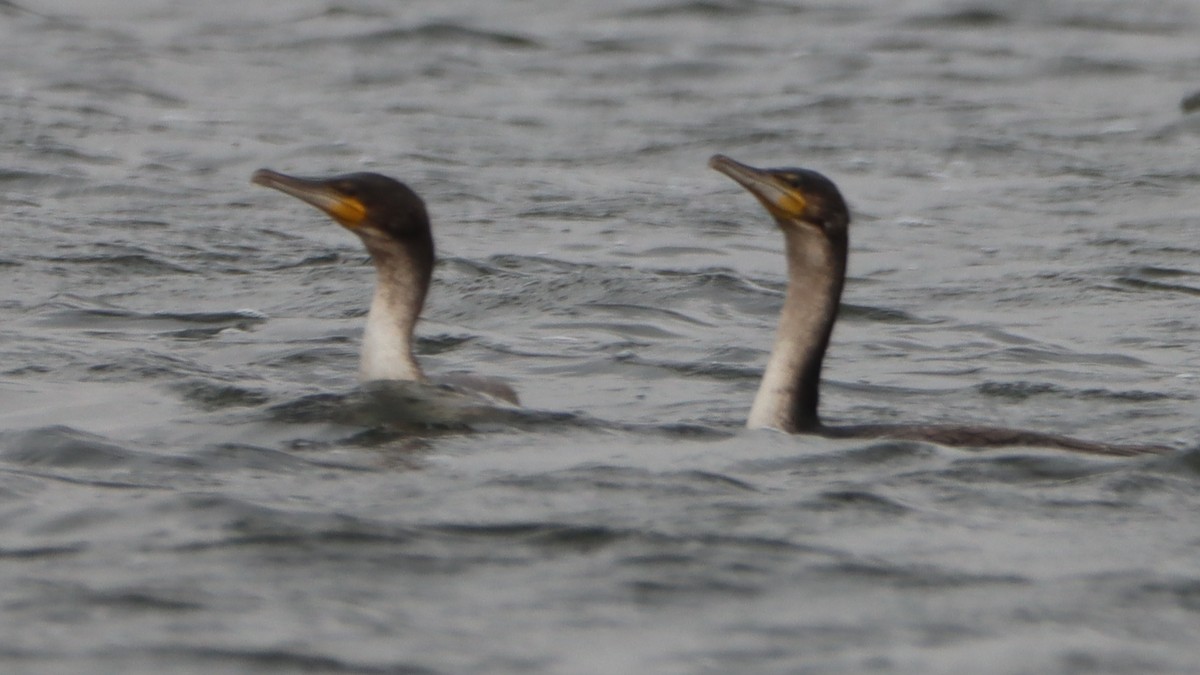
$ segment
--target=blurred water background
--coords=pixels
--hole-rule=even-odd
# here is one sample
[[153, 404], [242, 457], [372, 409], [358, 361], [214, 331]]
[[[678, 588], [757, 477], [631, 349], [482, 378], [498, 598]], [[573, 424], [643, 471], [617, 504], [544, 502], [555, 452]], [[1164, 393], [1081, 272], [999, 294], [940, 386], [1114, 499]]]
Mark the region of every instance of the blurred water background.
[[[24, 0], [0, 3], [0, 667], [4, 673], [1195, 673], [1200, 666], [1200, 463], [1197, 392], [1200, 375], [1200, 116], [1180, 105], [1200, 88], [1200, 6], [1183, 0], [893, 1], [644, 0], [640, 1]], [[740, 429], [768, 351], [785, 281], [780, 236], [752, 198], [704, 164], [717, 151], [758, 166], [800, 165], [837, 180], [855, 212], [849, 282], [827, 369], [823, 412], [830, 421], [973, 421], [1180, 448], [1174, 457], [1119, 462], [1030, 449], [977, 453], [916, 443], [832, 441]], [[463, 369], [509, 378], [535, 415], [468, 426], [383, 425], [354, 405], [358, 341], [374, 275], [358, 240], [312, 209], [247, 182], [258, 166], [311, 176], [368, 169], [400, 177], [428, 200], [441, 256], [420, 336], [421, 360], [432, 373]]]

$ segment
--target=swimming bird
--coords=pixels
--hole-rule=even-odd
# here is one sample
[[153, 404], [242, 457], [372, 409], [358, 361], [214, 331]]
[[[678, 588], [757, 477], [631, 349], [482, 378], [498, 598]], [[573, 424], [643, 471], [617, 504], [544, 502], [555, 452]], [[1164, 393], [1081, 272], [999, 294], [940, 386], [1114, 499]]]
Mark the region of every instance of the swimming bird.
[[[413, 355], [413, 334], [428, 292], [435, 260], [435, 250], [428, 214], [423, 200], [406, 185], [390, 177], [370, 172], [353, 173], [324, 178], [301, 178], [259, 168], [251, 177], [253, 183], [289, 194], [323, 211], [335, 221], [358, 236], [366, 247], [376, 270], [376, 283], [363, 337], [359, 374], [363, 382], [386, 380], [430, 382]], [[498, 380], [463, 374], [449, 374], [433, 382], [482, 393], [499, 400], [517, 404], [518, 398], [513, 388]]]
[[721, 155], [714, 155], [708, 165], [731, 178], [756, 197], [784, 233], [788, 282], [775, 342], [746, 423], [747, 428], [773, 428], [791, 433], [809, 433], [834, 438], [884, 438], [925, 441], [959, 447], [1035, 446], [1114, 456], [1171, 453], [1173, 448], [1154, 445], [1124, 445], [1087, 441], [1065, 436], [1015, 429], [970, 425], [899, 425], [883, 424], [829, 426], [822, 423], [818, 409], [821, 369], [839, 308], [845, 278], [849, 239], [850, 212], [839, 190], [831, 180], [817, 172], [799, 168], [758, 169]]

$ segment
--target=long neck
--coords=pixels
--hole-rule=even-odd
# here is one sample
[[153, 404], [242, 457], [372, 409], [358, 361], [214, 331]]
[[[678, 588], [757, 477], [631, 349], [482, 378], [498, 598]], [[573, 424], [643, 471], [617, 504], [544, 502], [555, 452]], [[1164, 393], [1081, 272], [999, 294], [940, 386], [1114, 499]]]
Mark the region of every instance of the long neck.
[[376, 286], [364, 333], [359, 374], [361, 380], [400, 380], [425, 381], [426, 377], [412, 354], [414, 328], [423, 307], [432, 269], [432, 253], [423, 256], [420, 251], [404, 250], [379, 250], [369, 246], [377, 273]]
[[820, 374], [823, 360], [839, 307], [846, 266], [846, 242], [832, 242], [808, 230], [784, 227], [788, 267], [788, 286], [772, 353], [747, 420], [747, 428], [774, 428], [789, 432], [814, 430], [820, 427], [818, 408]]

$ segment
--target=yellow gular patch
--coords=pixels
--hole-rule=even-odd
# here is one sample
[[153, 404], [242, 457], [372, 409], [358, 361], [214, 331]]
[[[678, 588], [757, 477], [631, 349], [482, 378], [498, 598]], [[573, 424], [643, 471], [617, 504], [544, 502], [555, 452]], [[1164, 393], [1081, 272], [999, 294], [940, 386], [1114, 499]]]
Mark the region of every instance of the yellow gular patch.
[[803, 196], [795, 193], [786, 193], [776, 202], [775, 206], [785, 214], [793, 217], [802, 215], [805, 211], [807, 206], [807, 202]]
[[363, 204], [355, 198], [344, 197], [339, 198], [330, 205], [328, 211], [331, 217], [344, 226], [352, 229], [358, 227], [366, 219], [367, 211]]

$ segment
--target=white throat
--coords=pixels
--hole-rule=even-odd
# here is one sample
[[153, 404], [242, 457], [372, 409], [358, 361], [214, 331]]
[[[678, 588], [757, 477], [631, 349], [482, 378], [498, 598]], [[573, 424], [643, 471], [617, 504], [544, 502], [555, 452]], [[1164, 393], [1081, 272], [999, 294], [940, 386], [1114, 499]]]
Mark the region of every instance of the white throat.
[[405, 294], [397, 292], [381, 280], [377, 285], [369, 312], [363, 337], [359, 376], [361, 381], [382, 380], [426, 381], [426, 377], [413, 356], [412, 349], [413, 331], [420, 308], [404, 302]]
[[774, 428], [793, 433], [819, 427], [818, 403], [821, 365], [838, 309], [844, 275], [844, 259], [824, 239], [785, 228], [789, 281], [773, 349], [747, 420], [747, 428]]

